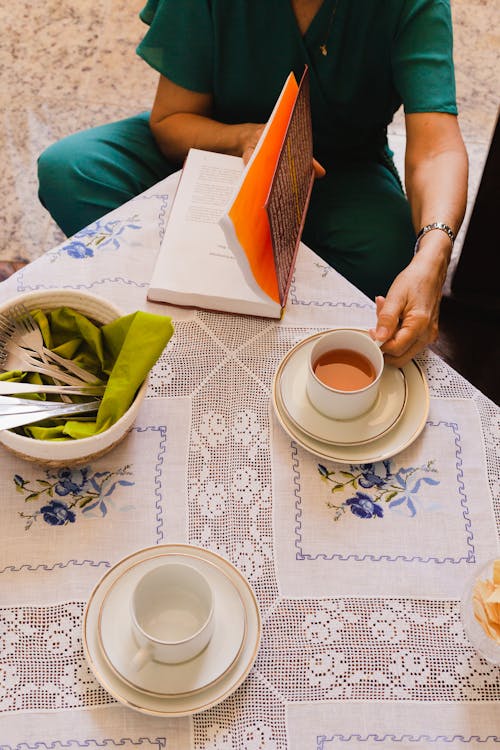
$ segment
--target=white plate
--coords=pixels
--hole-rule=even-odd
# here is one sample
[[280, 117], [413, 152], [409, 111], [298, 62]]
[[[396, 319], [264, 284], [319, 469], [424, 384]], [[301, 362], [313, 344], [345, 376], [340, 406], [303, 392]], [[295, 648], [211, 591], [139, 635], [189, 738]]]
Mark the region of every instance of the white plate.
[[[100, 645], [110, 667], [129, 685], [148, 693], [165, 696], [172, 696], [196, 692], [215, 683], [233, 666], [241, 651], [246, 631], [246, 614], [239, 591], [220, 567], [208, 561], [184, 554], [163, 554], [137, 562], [124, 570], [108, 589], [99, 612], [98, 627]], [[139, 672], [130, 665], [138, 647], [133, 636], [130, 620], [130, 601], [134, 587], [143, 575], [158, 566], [177, 562], [189, 564], [204, 574], [214, 592], [214, 633], [207, 647], [193, 659], [179, 664], [167, 664], [151, 660]]]
[[[256, 598], [248, 582], [232, 564], [215, 553], [200, 547], [182, 544], [167, 544], [141, 549], [120, 561], [104, 575], [92, 591], [84, 613], [83, 628], [83, 649], [89, 665], [100, 684], [117, 700], [129, 707], [145, 714], [166, 717], [186, 716], [203, 711], [219, 703], [235, 691], [247, 676], [257, 656], [261, 634], [261, 620]], [[166, 553], [188, 554], [198, 561], [202, 570], [207, 561], [220, 568], [235, 586], [241, 597], [246, 615], [247, 629], [240, 655], [235, 661], [233, 668], [229, 670], [216, 682], [194, 693], [175, 696], [152, 695], [129, 685], [111, 669], [99, 645], [98, 626], [99, 613], [107, 593], [113, 584], [125, 569], [138, 562]]]
[[278, 419], [283, 428], [294, 441], [306, 450], [322, 458], [344, 464], [372, 463], [386, 459], [405, 449], [418, 437], [425, 425], [429, 409], [429, 395], [427, 383], [421, 369], [414, 360], [402, 368], [406, 381], [408, 393], [407, 404], [400, 419], [394, 428], [379, 438], [365, 445], [345, 446], [328, 443], [314, 439], [298, 428], [287, 416], [275, 380], [272, 395], [273, 406]]
[[386, 365], [380, 383], [379, 393], [373, 407], [366, 413], [354, 419], [348, 420], [335, 420], [324, 415], [311, 404], [306, 391], [309, 354], [317, 339], [324, 334], [320, 333], [312, 336], [300, 342], [285, 356], [277, 370], [275, 377], [279, 390], [283, 407], [288, 418], [303, 432], [315, 439], [338, 445], [360, 445], [379, 438], [393, 428], [402, 415], [407, 401], [406, 379], [401, 369]]

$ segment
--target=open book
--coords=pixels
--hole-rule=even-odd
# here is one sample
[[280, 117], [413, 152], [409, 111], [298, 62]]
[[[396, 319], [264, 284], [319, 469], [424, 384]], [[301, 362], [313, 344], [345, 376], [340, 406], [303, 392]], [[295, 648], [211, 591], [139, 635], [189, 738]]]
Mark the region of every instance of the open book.
[[299, 85], [292, 72], [288, 77], [251, 158], [245, 168], [242, 158], [191, 148], [185, 161], [148, 292], [148, 299], [176, 305], [276, 318], [280, 318], [286, 301], [314, 178], [308, 73], [307, 67]]

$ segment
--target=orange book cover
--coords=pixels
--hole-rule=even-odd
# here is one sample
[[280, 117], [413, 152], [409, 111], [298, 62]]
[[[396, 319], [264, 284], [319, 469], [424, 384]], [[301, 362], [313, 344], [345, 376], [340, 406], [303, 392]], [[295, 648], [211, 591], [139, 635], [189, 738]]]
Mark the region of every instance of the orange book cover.
[[282, 316], [313, 183], [312, 133], [309, 100], [307, 67], [298, 85], [292, 72], [287, 79], [251, 159], [245, 167], [240, 157], [191, 148], [178, 177], [177, 187], [147, 294], [148, 299], [175, 305], [275, 318]]
[[293, 72], [288, 76], [276, 105], [243, 176], [241, 184], [227, 214], [221, 221], [230, 247], [234, 250], [237, 244], [245, 257], [247, 270], [264, 293], [282, 307], [285, 303], [314, 179], [312, 135], [310, 112], [308, 71], [307, 66], [298, 85]]

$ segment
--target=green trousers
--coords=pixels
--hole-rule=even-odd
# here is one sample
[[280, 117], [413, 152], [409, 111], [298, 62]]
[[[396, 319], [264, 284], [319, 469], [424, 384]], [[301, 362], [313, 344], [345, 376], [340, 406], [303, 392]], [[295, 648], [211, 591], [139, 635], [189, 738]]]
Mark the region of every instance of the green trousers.
[[[373, 299], [375, 295], [385, 294], [393, 279], [410, 262], [415, 236], [408, 203], [396, 176], [388, 166], [375, 161], [353, 160], [329, 169], [325, 177], [315, 182], [302, 240], [334, 268]], [[158, 149], [150, 131], [147, 112], [140, 115], [71, 135], [52, 145], [40, 155], [38, 165], [39, 199], [68, 237], [142, 192], [178, 169], [181, 165], [168, 162]]]

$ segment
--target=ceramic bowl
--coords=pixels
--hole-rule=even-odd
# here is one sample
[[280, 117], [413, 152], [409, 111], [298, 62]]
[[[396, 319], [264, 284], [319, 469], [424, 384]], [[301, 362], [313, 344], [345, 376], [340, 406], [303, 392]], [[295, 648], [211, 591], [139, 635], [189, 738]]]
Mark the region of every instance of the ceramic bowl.
[[[106, 453], [123, 440], [132, 427], [146, 392], [147, 378], [138, 391], [132, 404], [122, 417], [108, 429], [94, 436], [77, 440], [57, 441], [48, 441], [33, 439], [10, 430], [0, 431], [0, 444], [13, 453], [27, 460], [51, 466], [77, 465]], [[54, 289], [27, 293], [16, 297], [0, 305], [0, 313], [7, 314], [13, 306], [21, 303], [29, 309], [49, 310], [63, 306], [69, 307], [102, 324], [108, 323], [125, 313], [103, 298], [75, 290]]]

